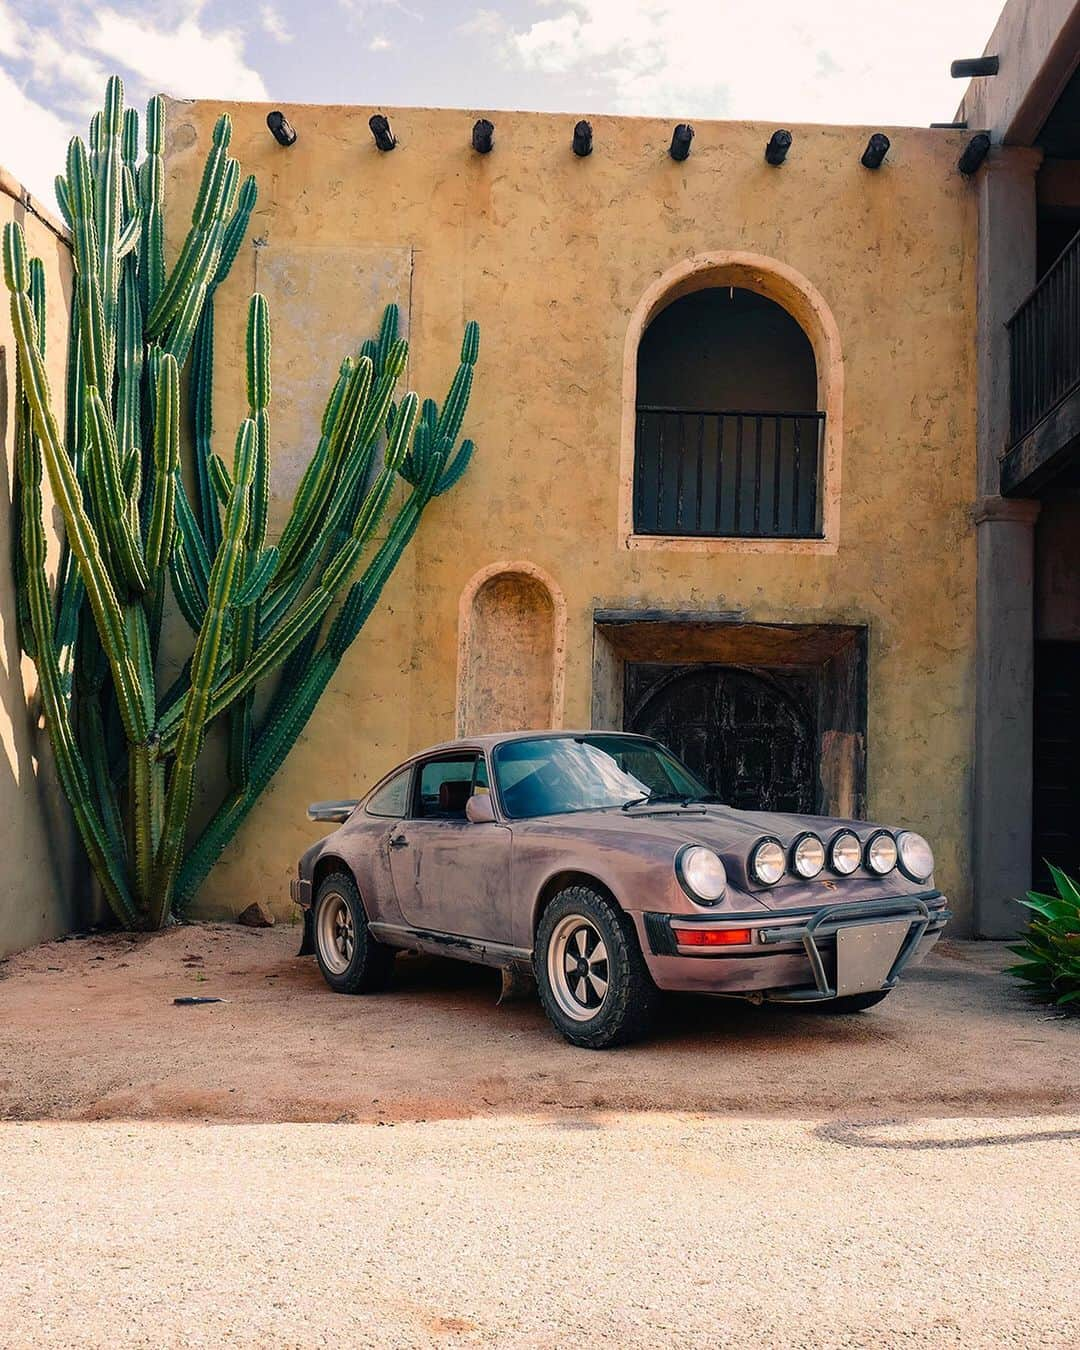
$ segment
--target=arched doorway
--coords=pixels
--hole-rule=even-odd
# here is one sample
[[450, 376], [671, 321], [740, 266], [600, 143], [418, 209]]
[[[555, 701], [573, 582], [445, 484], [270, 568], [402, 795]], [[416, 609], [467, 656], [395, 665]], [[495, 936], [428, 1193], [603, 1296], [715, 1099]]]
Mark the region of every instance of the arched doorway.
[[706, 663], [677, 667], [638, 665], [628, 667], [624, 725], [628, 730], [652, 736], [668, 745], [726, 804], [743, 809], [812, 813], [817, 809], [817, 720], [811, 682], [795, 671], [783, 673]]

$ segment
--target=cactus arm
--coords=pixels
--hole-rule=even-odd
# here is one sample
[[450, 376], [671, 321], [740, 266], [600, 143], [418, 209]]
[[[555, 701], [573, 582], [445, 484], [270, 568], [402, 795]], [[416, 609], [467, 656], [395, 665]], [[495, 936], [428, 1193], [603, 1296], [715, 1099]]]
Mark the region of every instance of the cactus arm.
[[146, 563], [149, 573], [149, 588], [157, 595], [162, 591], [164, 572], [172, 551], [175, 526], [175, 486], [179, 463], [179, 368], [175, 359], [165, 352], [159, 363], [155, 416], [153, 492], [146, 543]]
[[[66, 696], [71, 697], [75, 664], [75, 651], [78, 634], [79, 618], [85, 596], [85, 592], [77, 560], [68, 543], [65, 532], [62, 542], [56, 589], [58, 598], [55, 637], [59, 663]], [[80, 487], [85, 477], [84, 456], [82, 452], [83, 436], [82, 365], [78, 323], [71, 323], [69, 327], [66, 396], [65, 440], [70, 449], [73, 470]]]
[[21, 538], [27, 605], [32, 629], [39, 688], [48, 733], [62, 787], [69, 802], [80, 835], [111, 908], [123, 924], [133, 925], [138, 915], [125, 878], [123, 853], [96, 809], [90, 777], [77, 743], [71, 720], [68, 696], [53, 637], [53, 615], [46, 574], [46, 548], [43, 524], [41, 445], [39, 438], [22, 436], [20, 440], [19, 488], [21, 499]]
[[227, 155], [231, 133], [231, 120], [224, 114], [215, 125], [211, 150], [208, 156], [192, 215], [192, 223], [177, 260], [148, 316], [146, 324], [147, 336], [152, 339], [160, 335], [182, 305], [184, 296], [200, 266], [200, 260], [206, 256], [210, 227], [232, 209], [233, 202], [225, 197], [231, 176], [233, 195], [237, 188], [236, 163]]
[[[130, 502], [137, 507], [141, 494], [141, 396], [144, 360], [143, 355], [142, 316], [138, 296], [138, 282], [135, 259], [129, 256], [123, 263], [118, 312], [116, 413], [115, 418], [119, 458], [124, 472], [131, 464], [132, 482], [126, 490]], [[136, 515], [132, 513], [132, 525], [136, 525]]]
[[212, 563], [189, 500], [183, 479], [177, 469], [174, 489], [177, 544], [183, 549], [193, 578], [197, 583], [204, 605]]
[[4, 229], [4, 277], [11, 295], [11, 313], [21, 371], [53, 493], [63, 514], [69, 543], [76, 556], [102, 641], [110, 662], [126, 732], [132, 740], [143, 740], [147, 730], [139, 713], [138, 680], [128, 651], [120, 608], [103, 560], [100, 545], [84, 506], [80, 484], [61, 440], [52, 407], [44, 362], [37, 347], [36, 326], [26, 286], [28, 281], [23, 232], [17, 222], [9, 222]]
[[208, 550], [215, 553], [220, 542], [221, 529], [217, 495], [211, 477], [213, 419], [214, 301], [211, 295], [206, 301], [193, 341], [190, 375], [191, 421], [199, 524]]
[[118, 575], [131, 590], [141, 593], [147, 589], [149, 579], [140, 540], [131, 520], [128, 499], [123, 487], [119, 456], [112, 420], [97, 389], [89, 389], [87, 399], [87, 421], [91, 452], [91, 473], [96, 492], [99, 520], [103, 520], [109, 538], [112, 542], [118, 566]]
[[158, 927], [169, 911], [193, 796], [195, 766], [204, 739], [212, 685], [224, 643], [231, 600], [234, 592], [247, 529], [255, 450], [255, 425], [247, 418], [239, 431], [234, 467], [234, 487], [228, 509], [223, 539], [212, 568], [206, 616], [198, 637], [192, 660], [191, 684], [185, 703], [176, 746], [176, 756], [166, 796], [160, 842], [158, 849], [151, 915]]
[[214, 289], [225, 280], [229, 273], [242, 245], [248, 229], [251, 215], [257, 200], [257, 185], [253, 175], [249, 175], [240, 187], [235, 209], [226, 227], [220, 258], [213, 282]]
[[261, 598], [276, 567], [278, 558], [277, 548], [272, 547], [263, 551], [248, 573], [242, 587], [235, 598], [234, 605], [238, 608], [250, 606]]
[[198, 269], [192, 276], [191, 283], [184, 295], [182, 303], [163, 350], [174, 356], [179, 365], [183, 365], [188, 356], [210, 283], [210, 277], [218, 262], [223, 235], [223, 227], [221, 221], [214, 221], [208, 230], [206, 253], [200, 257]]
[[190, 560], [178, 535], [169, 564], [173, 592], [180, 610], [186, 622], [195, 633], [199, 632], [205, 619], [206, 607], [206, 596], [204, 591], [200, 591], [190, 566]]
[[69, 230], [72, 228], [72, 219], [70, 199], [67, 181], [65, 175], [57, 174], [54, 180], [54, 191], [61, 215]]
[[148, 103], [146, 119], [146, 157], [139, 171], [138, 180], [141, 209], [142, 231], [139, 266], [140, 292], [144, 314], [152, 311], [165, 285], [163, 208], [164, 202], [164, 167], [163, 160], [164, 100], [159, 94]]
[[[239, 563], [238, 590], [242, 587], [263, 551], [269, 506], [269, 406], [271, 393], [270, 362], [271, 335], [268, 309], [265, 297], [256, 293], [250, 297], [245, 343], [248, 414], [255, 427], [254, 465], [246, 547]], [[230, 714], [228, 753], [228, 771], [231, 781], [238, 786], [246, 778], [252, 737], [254, 691], [250, 690], [238, 699]], [[235, 616], [231, 667], [234, 672], [241, 672], [252, 656], [258, 634], [259, 616], [257, 604], [246, 604]]]
[[374, 375], [373, 366], [369, 358], [361, 358], [344, 375], [344, 386], [336, 386], [324, 416], [325, 449], [321, 442], [312, 461], [317, 467], [310, 477], [306, 472], [294, 500], [294, 504], [279, 543], [281, 557], [280, 570], [283, 579], [291, 571], [295, 560], [302, 556], [310, 534], [324, 519], [326, 507], [331, 498], [343, 455], [349, 444], [361, 414], [369, 401]]
[[113, 76], [107, 82], [104, 108], [99, 128], [97, 163], [95, 167], [95, 192], [96, 224], [105, 330], [111, 337], [115, 332], [119, 281], [123, 172], [121, 141], [123, 130], [123, 87], [119, 77]]

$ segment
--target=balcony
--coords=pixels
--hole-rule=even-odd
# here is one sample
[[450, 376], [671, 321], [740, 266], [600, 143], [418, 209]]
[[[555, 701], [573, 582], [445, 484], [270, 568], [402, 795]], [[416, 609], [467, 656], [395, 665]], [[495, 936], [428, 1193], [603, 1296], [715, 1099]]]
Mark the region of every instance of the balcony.
[[802, 412], [706, 411], [664, 406], [638, 406], [637, 415], [634, 492], [634, 529], [640, 535], [792, 539], [821, 538], [818, 492], [825, 413], [817, 411]]
[[1080, 440], [1080, 232], [1070, 242], [1008, 322], [1010, 353], [1010, 443], [1001, 461], [1000, 476], [1002, 495], [1034, 495], [1065, 466]]

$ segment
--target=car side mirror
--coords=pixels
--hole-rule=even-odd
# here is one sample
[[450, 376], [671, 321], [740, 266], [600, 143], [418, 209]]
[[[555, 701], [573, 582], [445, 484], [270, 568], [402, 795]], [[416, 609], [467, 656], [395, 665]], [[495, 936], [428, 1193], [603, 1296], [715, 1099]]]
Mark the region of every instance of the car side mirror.
[[486, 793], [478, 793], [469, 797], [466, 803], [465, 812], [467, 819], [473, 823], [493, 823], [495, 819], [494, 809], [490, 794]]

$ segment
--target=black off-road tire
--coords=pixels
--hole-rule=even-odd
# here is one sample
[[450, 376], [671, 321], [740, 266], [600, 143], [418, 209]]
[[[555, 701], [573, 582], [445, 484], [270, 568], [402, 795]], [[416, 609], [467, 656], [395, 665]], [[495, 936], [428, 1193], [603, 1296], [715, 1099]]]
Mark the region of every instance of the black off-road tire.
[[850, 1014], [864, 1011], [880, 1003], [893, 991], [891, 989], [846, 996], [822, 1001], [815, 1001], [797, 1005], [802, 1010], [811, 1010], [828, 1014]]
[[[327, 983], [335, 992], [352, 995], [376, 992], [386, 989], [391, 980], [396, 953], [395, 949], [379, 942], [371, 935], [366, 914], [355, 880], [346, 872], [336, 872], [327, 875], [318, 886], [313, 905], [313, 925], [315, 952], [319, 967]], [[332, 921], [329, 906], [340, 914], [342, 904], [347, 909], [351, 927], [351, 945], [348, 956], [339, 946], [328, 952], [325, 948], [328, 939], [328, 929], [338, 927]]]
[[[629, 1043], [643, 1037], [651, 1026], [659, 993], [649, 974], [631, 919], [603, 894], [584, 884], [567, 887], [555, 896], [543, 912], [537, 929], [533, 961], [535, 978], [542, 1005], [553, 1026], [573, 1045], [591, 1049], [604, 1049]], [[582, 1021], [566, 1014], [550, 979], [548, 956], [553, 937], [571, 917], [580, 917], [602, 940], [607, 952], [607, 987], [595, 1012]]]

